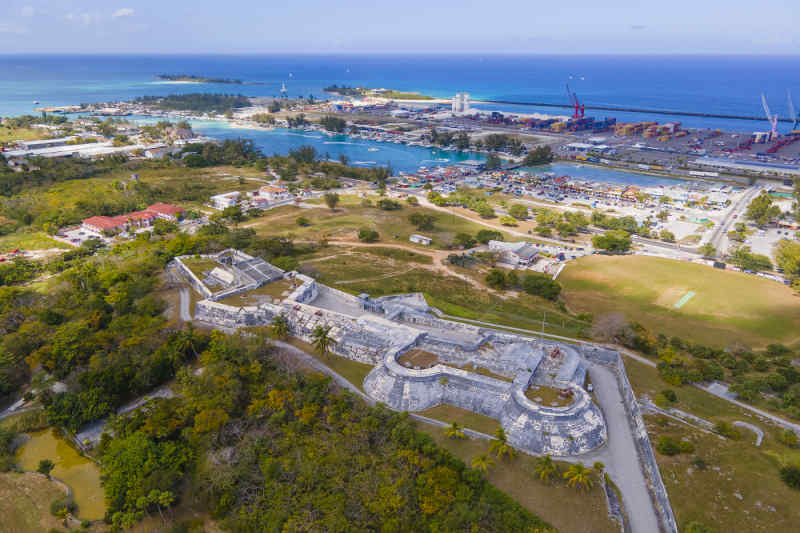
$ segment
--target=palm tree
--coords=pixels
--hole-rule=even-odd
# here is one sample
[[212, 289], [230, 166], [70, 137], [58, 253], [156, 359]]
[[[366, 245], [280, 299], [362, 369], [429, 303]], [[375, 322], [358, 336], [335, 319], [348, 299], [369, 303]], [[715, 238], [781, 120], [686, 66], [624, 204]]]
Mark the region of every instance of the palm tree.
[[321, 326], [317, 326], [312, 333], [314, 347], [319, 354], [326, 357], [330, 352], [330, 347], [337, 342], [329, 336], [329, 333], [332, 328], [331, 326], [325, 327]]
[[508, 444], [506, 435], [502, 427], [498, 427], [495, 433], [496, 439], [490, 443], [490, 451], [498, 457], [502, 458], [503, 456], [507, 455], [509, 459], [513, 459], [515, 455], [515, 450]]
[[494, 462], [487, 454], [483, 454], [475, 457], [471, 460], [472, 467], [485, 473], [487, 472], [490, 467], [494, 466]]
[[602, 475], [605, 469], [605, 465], [603, 462], [599, 461], [595, 461], [593, 465], [593, 469], [596, 471], [598, 475]]
[[583, 463], [579, 462], [578, 463], [571, 465], [567, 472], [564, 473], [563, 477], [568, 480], [567, 482], [567, 486], [588, 489], [592, 488], [593, 484], [591, 470], [583, 465]]
[[535, 471], [538, 478], [546, 483], [550, 482], [552, 476], [558, 474], [558, 467], [553, 461], [550, 455], [546, 455], [537, 459], [535, 465]]
[[287, 338], [289, 334], [289, 324], [287, 319], [285, 315], [282, 313], [273, 318], [270, 324], [270, 333], [272, 337], [276, 339], [283, 340]]
[[461, 439], [466, 437], [461, 427], [454, 421], [445, 431], [446, 436], [453, 439]]

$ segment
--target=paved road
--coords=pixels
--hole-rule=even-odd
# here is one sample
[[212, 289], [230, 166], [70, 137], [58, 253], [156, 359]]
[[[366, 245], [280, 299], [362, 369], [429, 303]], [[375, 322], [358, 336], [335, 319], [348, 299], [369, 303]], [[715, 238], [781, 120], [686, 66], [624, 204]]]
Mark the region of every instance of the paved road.
[[192, 320], [192, 315], [190, 305], [191, 300], [190, 295], [190, 289], [186, 287], [182, 287], [179, 292], [180, 298], [180, 316], [182, 321], [187, 322]]
[[641, 468], [631, 426], [623, 402], [617, 379], [613, 371], [605, 366], [590, 364], [590, 374], [595, 390], [595, 395], [604, 415], [608, 431], [608, 443], [599, 450], [577, 458], [590, 464], [597, 460], [604, 462], [609, 475], [621, 491], [624, 508], [633, 533], [651, 533], [659, 531], [659, 522], [655, 508], [649, 494], [647, 480]]
[[724, 237], [726, 237], [730, 227], [735, 219], [734, 216], [743, 212], [743, 208], [747, 206], [755, 195], [761, 192], [762, 187], [753, 187], [739, 199], [733, 208], [729, 210], [722, 223], [717, 226], [709, 242], [714, 246], [720, 255], [727, 251], [720, 248]]

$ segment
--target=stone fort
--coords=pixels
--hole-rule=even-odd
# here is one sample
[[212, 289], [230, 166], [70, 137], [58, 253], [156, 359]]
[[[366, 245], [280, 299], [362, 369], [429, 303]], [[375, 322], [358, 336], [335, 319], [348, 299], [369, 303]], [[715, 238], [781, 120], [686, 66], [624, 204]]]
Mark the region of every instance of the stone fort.
[[174, 259], [174, 267], [205, 298], [195, 306], [194, 319], [229, 331], [246, 326], [268, 325], [278, 315], [286, 316], [292, 335], [310, 343], [316, 326], [331, 327], [329, 334], [335, 341], [331, 351], [346, 358], [374, 366], [363, 382], [364, 391], [374, 399], [400, 411], [422, 411], [441, 404], [449, 404], [499, 420], [511, 445], [531, 453], [564, 456], [584, 454], [605, 444], [608, 434], [602, 413], [587, 390], [587, 362], [581, 347], [530, 338], [439, 318], [419, 293], [372, 298], [365, 294], [355, 296], [321, 284], [298, 272], [285, 272], [266, 262], [233, 249], [212, 255], [184, 256]]

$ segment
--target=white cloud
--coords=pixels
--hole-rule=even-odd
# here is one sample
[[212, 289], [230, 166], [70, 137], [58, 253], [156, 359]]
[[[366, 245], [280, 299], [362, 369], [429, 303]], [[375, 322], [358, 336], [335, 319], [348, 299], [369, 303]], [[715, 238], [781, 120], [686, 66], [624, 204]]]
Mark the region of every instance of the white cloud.
[[33, 17], [36, 13], [36, 11], [34, 7], [30, 6], [24, 6], [21, 10], [21, 15], [24, 17]]
[[113, 13], [112, 18], [119, 18], [132, 16], [135, 12], [134, 9], [130, 8], [121, 8], [119, 9]]

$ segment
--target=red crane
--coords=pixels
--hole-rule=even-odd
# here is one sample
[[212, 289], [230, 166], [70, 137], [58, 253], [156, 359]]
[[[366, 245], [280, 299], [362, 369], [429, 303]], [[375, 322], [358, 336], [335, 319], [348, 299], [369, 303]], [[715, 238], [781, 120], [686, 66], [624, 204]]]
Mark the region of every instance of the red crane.
[[576, 94], [571, 91], [567, 83], [566, 87], [568, 95], [570, 100], [570, 104], [574, 107], [573, 119], [580, 119], [584, 118], [585, 106], [580, 103]]

